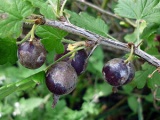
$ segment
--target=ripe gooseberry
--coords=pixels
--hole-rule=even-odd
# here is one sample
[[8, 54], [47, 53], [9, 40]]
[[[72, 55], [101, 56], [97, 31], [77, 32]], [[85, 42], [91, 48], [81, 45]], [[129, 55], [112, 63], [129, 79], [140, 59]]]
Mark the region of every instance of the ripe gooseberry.
[[40, 42], [40, 40], [36, 40], [34, 39], [33, 41], [29, 41], [25, 42], [20, 45], [19, 44], [18, 51], [18, 58], [20, 63], [25, 67], [31, 69], [36, 69], [42, 66], [44, 63], [46, 59], [46, 53], [47, 53], [44, 47], [43, 46]]
[[115, 58], [107, 62], [104, 66], [102, 70], [105, 80], [111, 85], [116, 87], [121, 86], [131, 81], [134, 77], [135, 73], [134, 68], [131, 62], [127, 62], [126, 64], [124, 59], [116, 58]]

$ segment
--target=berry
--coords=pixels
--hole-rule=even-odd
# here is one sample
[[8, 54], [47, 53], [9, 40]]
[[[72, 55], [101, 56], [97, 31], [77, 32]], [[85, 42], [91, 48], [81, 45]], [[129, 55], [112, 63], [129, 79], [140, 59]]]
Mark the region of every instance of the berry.
[[87, 57], [87, 52], [86, 54], [85, 50], [79, 50], [74, 57], [71, 62], [71, 64], [74, 68], [78, 75], [79, 75], [85, 70], [87, 62], [86, 63]]
[[107, 62], [104, 66], [102, 71], [104, 75], [105, 80], [111, 85], [116, 87], [121, 86], [131, 81], [134, 77], [135, 73], [133, 65], [129, 62], [127, 63], [126, 64], [124, 60], [119, 58], [114, 58], [116, 59], [113, 59]]
[[25, 67], [31, 69], [36, 69], [42, 66], [44, 63], [46, 59], [46, 51], [42, 44], [41, 44], [39, 40], [34, 40], [30, 42], [25, 42], [20, 45], [18, 49], [18, 54], [19, 62]]
[[49, 90], [53, 93], [58, 95], [62, 95], [70, 93], [75, 88], [77, 81], [77, 75], [74, 69], [69, 63], [65, 62], [60, 62], [52, 66], [51, 67], [47, 72], [46, 75], [46, 84]]
[[51, 91], [54, 95], [54, 101], [52, 105], [52, 107], [56, 107], [55, 106], [57, 103], [59, 99], [59, 96], [62, 95], [68, 94], [74, 90], [76, 86], [77, 82], [77, 75], [74, 69], [69, 63], [65, 62], [60, 62], [52, 66], [51, 67], [47, 72], [46, 75], [46, 85], [50, 92]]
[[[73, 59], [72, 57], [71, 61], [69, 57], [64, 58], [62, 61], [70, 61], [71, 63], [71, 64], [77, 73], [77, 75], [79, 75], [85, 70], [87, 62], [86, 59], [87, 61], [87, 54], [85, 50], [84, 49], [82, 50], [77, 51], [74, 57]], [[56, 55], [55, 60], [59, 59], [60, 58], [64, 55], [68, 53], [69, 51], [67, 49], [68, 45], [65, 45], [65, 49], [64, 53]]]

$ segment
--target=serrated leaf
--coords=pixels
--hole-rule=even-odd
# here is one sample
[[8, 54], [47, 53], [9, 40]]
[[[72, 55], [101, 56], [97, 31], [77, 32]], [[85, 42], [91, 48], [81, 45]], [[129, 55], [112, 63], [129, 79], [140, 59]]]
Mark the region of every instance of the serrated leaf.
[[37, 84], [43, 83], [44, 79], [45, 73], [46, 72], [43, 71], [39, 72], [29, 77], [17, 82], [6, 85], [0, 88], [0, 100], [9, 95], [13, 93], [14, 92], [22, 90], [25, 90], [34, 86]]
[[6, 38], [4, 39], [0, 38], [0, 57], [1, 55], [0, 61], [0, 65], [4, 64], [8, 62], [12, 64], [14, 64], [17, 60], [17, 48], [16, 41], [13, 39]]
[[70, 14], [70, 22], [76, 25], [85, 29], [93, 32], [106, 37], [108, 32], [108, 25], [106, 24], [105, 23], [102, 19], [98, 18], [95, 18], [84, 12], [81, 12], [79, 15], [75, 13], [68, 10], [65, 11], [69, 14]]
[[156, 84], [158, 87], [160, 84], [160, 79], [159, 78], [160, 74], [158, 72], [154, 73], [155, 74], [151, 77], [153, 78], [148, 78], [148, 74], [149, 76], [156, 68], [153, 66], [147, 63], [146, 62], [143, 66], [142, 64], [142, 70], [141, 71], [137, 71], [136, 73], [135, 80], [137, 87], [138, 88], [143, 88], [147, 82], [148, 87], [152, 89], [155, 88]]
[[160, 7], [159, 5], [158, 7], [158, 5], [160, 1], [158, 0], [119, 0], [118, 3], [117, 7], [115, 9], [115, 13], [123, 17], [135, 19], [142, 20], [142, 19], [147, 21], [148, 22], [155, 23], [159, 24], [160, 18], [160, 13], [159, 15], [160, 9], [159, 11]]
[[138, 111], [138, 102], [136, 97], [131, 96], [131, 97], [128, 98], [128, 104], [132, 111], [135, 113]]
[[18, 38], [20, 35], [22, 31], [22, 27], [23, 19], [28, 16], [32, 13], [33, 13], [33, 9], [34, 10], [30, 3], [24, 0], [0, 0], [0, 10], [4, 12], [2, 13], [6, 15], [6, 17], [5, 18], [0, 20], [0, 36], [2, 37], [6, 37], [10, 36], [11, 37]]
[[64, 49], [63, 44], [61, 42], [62, 38], [64, 38], [68, 33], [62, 30], [55, 28], [47, 26], [41, 26], [36, 30], [36, 34], [40, 37], [42, 38], [42, 43], [46, 49], [47, 51], [51, 51], [54, 50], [58, 53], [63, 53]]
[[146, 27], [141, 35], [142, 40], [143, 39], [146, 39], [153, 34], [156, 33], [156, 32], [159, 27], [159, 25], [152, 23], [150, 24]]

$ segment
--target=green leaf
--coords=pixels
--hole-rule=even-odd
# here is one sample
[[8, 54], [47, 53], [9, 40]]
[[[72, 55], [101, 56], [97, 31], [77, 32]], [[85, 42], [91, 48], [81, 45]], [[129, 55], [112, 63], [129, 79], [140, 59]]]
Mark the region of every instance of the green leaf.
[[27, 0], [30, 1], [32, 5], [36, 8], [39, 8], [41, 14], [46, 18], [54, 20], [56, 19], [55, 14], [54, 14], [52, 6], [49, 4], [48, 5], [48, 1], [46, 2], [43, 0]]
[[8, 39], [10, 38], [1, 39], [0, 37], [0, 57], [1, 55], [0, 61], [0, 65], [4, 64], [8, 62], [12, 64], [16, 63], [17, 59], [17, 48], [16, 41], [13, 39]]
[[148, 21], [146, 22], [155, 23], [159, 24], [160, 18], [160, 13], [159, 15], [160, 10], [160, 6], [158, 6], [159, 2], [159, 0], [119, 0], [118, 3], [117, 7], [115, 9], [115, 13], [123, 17], [134, 19], [143, 20], [141, 19]]
[[45, 73], [46, 72], [43, 71], [39, 72], [29, 77], [17, 82], [6, 85], [0, 88], [0, 100], [9, 95], [17, 91], [24, 90], [25, 90], [34, 86], [37, 84], [43, 83], [43, 82], [45, 78]]
[[153, 78], [148, 78], [148, 74], [149, 76], [156, 68], [154, 66], [147, 63], [146, 62], [143, 66], [142, 64], [142, 70], [141, 71], [137, 71], [136, 74], [134, 81], [136, 82], [137, 88], [143, 88], [145, 85], [147, 81], [147, 83], [148, 87], [152, 89], [156, 87], [154, 86], [159, 86], [160, 84], [159, 73], [158, 72], [154, 73], [155, 74], [151, 77]]
[[63, 45], [61, 41], [68, 33], [62, 30], [48, 26], [41, 26], [36, 29], [36, 34], [40, 37], [42, 38], [42, 43], [46, 49], [47, 51], [51, 51], [54, 50], [58, 53], [63, 53], [64, 49]]
[[138, 102], [136, 97], [132, 96], [128, 98], [128, 104], [131, 109], [134, 113], [137, 113], [138, 109]]
[[148, 37], [152, 35], [153, 33], [154, 35], [159, 27], [159, 25], [152, 23], [150, 25], [149, 23], [147, 27], [146, 27], [141, 35], [141, 38], [144, 39], [148, 39]]
[[10, 36], [11, 37], [18, 38], [20, 35], [22, 31], [22, 26], [24, 18], [28, 16], [32, 13], [33, 13], [33, 9], [34, 10], [30, 3], [24, 0], [0, 0], [0, 11], [2, 11], [4, 12], [1, 14], [5, 14], [6, 17], [5, 18], [0, 20], [0, 36], [2, 37], [6, 37]]
[[69, 14], [70, 14], [70, 22], [78, 26], [90, 31], [106, 37], [108, 32], [108, 25], [106, 24], [105, 23], [102, 19], [98, 18], [95, 18], [84, 12], [81, 12], [79, 15], [75, 13], [68, 10], [65, 11]]

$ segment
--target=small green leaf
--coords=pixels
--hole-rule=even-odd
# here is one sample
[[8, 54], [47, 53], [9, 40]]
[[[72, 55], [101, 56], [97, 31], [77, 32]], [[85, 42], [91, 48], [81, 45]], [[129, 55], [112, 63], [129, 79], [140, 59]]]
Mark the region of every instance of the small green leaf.
[[142, 40], [143, 39], [146, 39], [153, 34], [155, 34], [157, 30], [159, 27], [159, 25], [152, 23], [150, 24], [146, 27], [141, 35]]
[[38, 36], [42, 38], [42, 43], [46, 49], [47, 51], [51, 51], [54, 50], [58, 53], [63, 53], [64, 49], [63, 44], [62, 45], [61, 41], [68, 33], [62, 30], [55, 28], [47, 26], [41, 26], [37, 28], [36, 33]]
[[18, 38], [20, 35], [22, 31], [22, 29], [23, 19], [28, 16], [32, 13], [33, 13], [34, 10], [30, 3], [24, 0], [0, 0], [0, 10], [4, 12], [0, 14], [4, 14], [6, 17], [4, 19], [0, 19], [0, 36], [2, 37], [6, 37], [10, 36], [11, 37]]
[[8, 62], [12, 64], [14, 64], [17, 60], [17, 48], [16, 41], [13, 39], [5, 38], [1, 39], [0, 37], [0, 54], [1, 58], [0, 61], [0, 65], [4, 64]]
[[146, 20], [146, 21], [151, 23], [155, 23], [159, 24], [160, 19], [160, 15], [159, 12], [160, 6], [158, 6], [158, 5], [160, 1], [158, 0], [119, 0], [118, 3], [117, 7], [115, 9], [115, 13], [123, 17], [135, 19], [142, 20], [140, 19]]
[[95, 18], [84, 12], [81, 12], [79, 15], [75, 13], [68, 10], [66, 10], [67, 13], [71, 15], [70, 18], [71, 23], [72, 23], [87, 30], [91, 31], [98, 34], [106, 37], [108, 32], [108, 25], [106, 24], [105, 23], [102, 19], [98, 18]]
[[137, 113], [138, 109], [138, 102], [136, 97], [132, 96], [128, 98], [128, 104], [131, 110], [135, 113]]
[[151, 77], [153, 78], [148, 78], [148, 74], [149, 76], [156, 68], [153, 66], [147, 63], [146, 62], [143, 66], [142, 64], [142, 70], [141, 71], [137, 71], [136, 74], [134, 81], [135, 81], [138, 88], [143, 88], [145, 85], [147, 81], [147, 83], [148, 87], [153, 89], [154, 88], [156, 87], [154, 86], [159, 86], [160, 84], [159, 73], [158, 72], [154, 73], [155, 74]]

